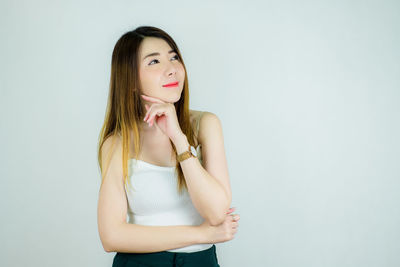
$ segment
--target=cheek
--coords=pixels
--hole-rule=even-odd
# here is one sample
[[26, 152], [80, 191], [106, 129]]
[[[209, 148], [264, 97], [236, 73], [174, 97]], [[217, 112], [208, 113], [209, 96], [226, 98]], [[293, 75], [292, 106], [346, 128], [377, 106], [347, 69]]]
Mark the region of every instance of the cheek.
[[153, 90], [152, 91], [153, 85], [153, 80], [149, 74], [150, 73], [141, 73], [140, 78], [141, 89], [143, 94], [147, 95], [151, 95]]
[[185, 70], [183, 66], [184, 65], [180, 65], [180, 72], [183, 78], [184, 76], [185, 78]]
[[156, 83], [157, 78], [159, 75], [157, 71], [145, 71], [141, 73], [140, 77], [143, 85], [151, 86]]

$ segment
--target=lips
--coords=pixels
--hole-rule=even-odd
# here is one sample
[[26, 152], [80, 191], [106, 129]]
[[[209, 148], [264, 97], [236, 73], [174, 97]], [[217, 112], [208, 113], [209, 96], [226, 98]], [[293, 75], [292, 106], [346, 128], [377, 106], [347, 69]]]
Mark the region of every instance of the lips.
[[163, 87], [170, 87], [177, 86], [179, 82], [177, 81], [175, 82], [174, 82], [167, 84], [163, 85]]

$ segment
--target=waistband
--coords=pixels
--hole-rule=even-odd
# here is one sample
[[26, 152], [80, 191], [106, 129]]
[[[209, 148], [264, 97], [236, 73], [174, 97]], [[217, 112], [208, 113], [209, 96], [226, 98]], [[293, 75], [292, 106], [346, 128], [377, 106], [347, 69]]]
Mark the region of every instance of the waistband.
[[123, 256], [127, 256], [131, 255], [138, 256], [144, 255], [143, 256], [149, 255], [150, 256], [164, 256], [162, 255], [169, 257], [176, 255], [176, 254], [181, 255], [184, 257], [186, 256], [193, 257], [197, 257], [197, 256], [201, 257], [208, 254], [217, 252], [216, 251], [216, 247], [214, 243], [210, 248], [204, 250], [193, 252], [176, 252], [166, 251], [154, 252], [138, 253], [134, 253], [118, 252], [116, 253]]
[[213, 246], [207, 249], [201, 251], [191, 252], [173, 252], [167, 251], [144, 253], [131, 253], [117, 252], [114, 258], [113, 267], [128, 266], [131, 265], [125, 265], [125, 263], [149, 264], [153, 266], [163, 266], [166, 264], [171, 264], [171, 266], [182, 266], [186, 264], [190, 265], [195, 263], [204, 266], [219, 266], [218, 263], [215, 244]]

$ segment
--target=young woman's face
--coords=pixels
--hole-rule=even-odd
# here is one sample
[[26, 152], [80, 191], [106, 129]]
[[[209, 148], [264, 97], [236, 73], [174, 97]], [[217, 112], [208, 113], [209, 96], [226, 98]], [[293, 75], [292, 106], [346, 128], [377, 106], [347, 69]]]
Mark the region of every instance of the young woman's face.
[[[160, 38], [150, 37], [146, 37], [142, 42], [139, 49], [139, 71], [142, 93], [146, 95], [158, 98], [166, 102], [173, 103], [177, 102], [180, 98], [183, 88], [183, 84], [185, 77], [185, 71], [177, 53], [173, 52], [170, 52], [171, 48], [166, 41]], [[174, 87], [164, 87], [163, 85], [168, 84], [174, 82], [178, 82], [178, 86]], [[160, 54], [147, 56], [154, 53], [158, 53]]]

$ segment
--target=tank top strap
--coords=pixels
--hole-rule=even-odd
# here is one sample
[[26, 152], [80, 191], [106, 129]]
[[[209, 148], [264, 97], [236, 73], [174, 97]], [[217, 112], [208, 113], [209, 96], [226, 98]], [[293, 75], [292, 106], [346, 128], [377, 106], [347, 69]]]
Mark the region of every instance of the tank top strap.
[[199, 127], [200, 121], [205, 112], [203, 111], [201, 111], [201, 113], [197, 120], [196, 135], [198, 138], [199, 131]]

